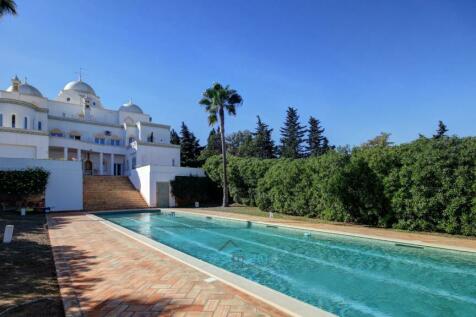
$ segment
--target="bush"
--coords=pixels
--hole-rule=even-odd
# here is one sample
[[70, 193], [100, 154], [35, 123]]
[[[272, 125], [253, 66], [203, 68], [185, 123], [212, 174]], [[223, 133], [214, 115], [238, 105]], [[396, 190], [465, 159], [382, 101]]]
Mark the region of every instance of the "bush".
[[476, 165], [476, 138], [469, 138], [446, 137], [435, 140], [431, 139], [421, 138], [411, 143], [400, 146], [398, 150], [398, 155], [401, 160], [401, 167], [392, 174], [390, 182], [393, 190], [392, 201], [392, 208], [396, 215], [397, 220], [394, 226], [401, 229], [431, 231], [440, 231], [450, 233], [460, 233], [468, 235], [476, 235], [475, 221], [475, 209], [474, 198], [476, 194], [475, 187], [476, 177], [475, 173]]
[[35, 195], [39, 195], [44, 194], [49, 176], [49, 172], [41, 168], [30, 168], [23, 170], [12, 170], [0, 171], [0, 199], [3, 203], [7, 202], [14, 203], [20, 203], [25, 206], [30, 198]]
[[215, 183], [211, 181], [208, 177], [184, 176], [176, 176], [174, 180], [171, 183], [171, 190], [176, 199], [177, 206], [184, 206], [193, 205], [197, 201], [203, 204], [215, 203], [220, 200], [220, 190]]
[[[262, 210], [301, 216], [316, 217], [327, 220], [349, 222], [410, 230], [436, 231], [454, 234], [476, 235], [476, 138], [443, 137], [438, 139], [430, 139], [422, 137], [413, 142], [396, 146], [381, 145], [357, 147], [350, 151], [330, 151], [322, 156], [295, 160], [286, 159], [264, 160], [253, 158], [244, 158], [230, 157], [228, 168], [230, 192], [235, 201], [249, 205], [256, 205]], [[222, 173], [221, 156], [208, 158], [204, 168], [212, 180], [221, 184]]]

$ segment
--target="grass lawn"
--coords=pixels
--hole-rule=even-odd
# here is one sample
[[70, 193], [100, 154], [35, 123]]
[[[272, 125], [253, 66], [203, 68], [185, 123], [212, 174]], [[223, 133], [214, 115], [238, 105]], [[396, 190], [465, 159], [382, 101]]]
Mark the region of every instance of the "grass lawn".
[[[47, 231], [45, 226], [46, 218], [44, 214], [28, 214], [22, 218], [18, 213], [6, 212], [0, 212], [0, 233], [2, 241], [5, 225], [10, 224], [14, 225], [13, 241], [9, 244], [0, 243], [0, 316], [64, 316], [63, 308], [57, 282], [53, 256]], [[1, 313], [13, 307], [5, 315]]]

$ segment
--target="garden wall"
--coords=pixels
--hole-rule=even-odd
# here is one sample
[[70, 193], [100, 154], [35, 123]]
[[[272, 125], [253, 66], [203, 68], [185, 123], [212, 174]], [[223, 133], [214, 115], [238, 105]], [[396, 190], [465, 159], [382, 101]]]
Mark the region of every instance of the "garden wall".
[[8, 158], [0, 158], [0, 170], [19, 170], [29, 168], [40, 167], [50, 172], [45, 194], [45, 203], [46, 207], [50, 207], [52, 211], [83, 210], [83, 176], [81, 162], [77, 161], [44, 160], [38, 159]]

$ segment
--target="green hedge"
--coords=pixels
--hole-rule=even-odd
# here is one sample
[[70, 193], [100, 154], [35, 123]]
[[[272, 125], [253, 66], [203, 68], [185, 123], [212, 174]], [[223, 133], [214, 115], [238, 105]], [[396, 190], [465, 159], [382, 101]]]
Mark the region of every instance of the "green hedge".
[[[270, 160], [230, 157], [228, 168], [229, 172], [230, 193], [235, 201], [249, 205], [256, 205], [262, 210], [301, 216], [315, 217], [327, 220], [350, 222], [383, 227], [391, 227], [409, 230], [436, 231], [454, 234], [476, 235], [476, 138], [445, 137], [438, 139], [428, 139], [423, 137], [411, 143], [394, 146], [357, 147], [350, 151], [331, 151], [319, 157], [293, 160], [278, 159]], [[221, 158], [217, 156], [209, 158], [204, 167], [209, 177], [219, 185], [221, 182]]]
[[[230, 155], [228, 158], [228, 163], [227, 167], [229, 179], [229, 189], [230, 195], [234, 202], [251, 206], [256, 206], [256, 191], [258, 180], [262, 178], [270, 167], [277, 162], [275, 161], [277, 160], [252, 158], [239, 158]], [[221, 187], [223, 171], [221, 157], [219, 155], [208, 158], [203, 167], [210, 178], [213, 181]]]
[[186, 206], [193, 205], [197, 201], [203, 204], [216, 203], [220, 200], [221, 192], [217, 185], [207, 177], [183, 176], [176, 176], [174, 180], [171, 183], [171, 187], [172, 193], [175, 197], [178, 206]]
[[43, 194], [45, 191], [49, 176], [49, 172], [41, 168], [30, 168], [23, 170], [12, 170], [0, 171], [0, 201], [3, 203], [17, 203], [22, 202], [23, 206], [32, 196]]

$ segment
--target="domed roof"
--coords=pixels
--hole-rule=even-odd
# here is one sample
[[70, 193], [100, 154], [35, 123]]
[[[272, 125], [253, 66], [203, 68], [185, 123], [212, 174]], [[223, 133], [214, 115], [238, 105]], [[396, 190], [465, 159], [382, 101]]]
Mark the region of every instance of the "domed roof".
[[64, 88], [62, 89], [65, 91], [71, 90], [76, 92], [88, 94], [96, 96], [96, 94], [94, 90], [90, 85], [86, 83], [81, 80], [75, 80], [77, 81], [72, 81], [66, 84]]
[[132, 100], [128, 100], [130, 101], [119, 108], [119, 111], [129, 112], [138, 113], [142, 114], [143, 112], [141, 108], [137, 105], [133, 103], [132, 104]]
[[[39, 90], [31, 85], [27, 83], [20, 83], [19, 86], [18, 91], [20, 94], [34, 96], [39, 97], [43, 97], [43, 96]], [[11, 85], [5, 90], [9, 92], [14, 92], [13, 85]]]

